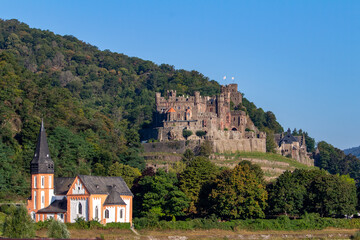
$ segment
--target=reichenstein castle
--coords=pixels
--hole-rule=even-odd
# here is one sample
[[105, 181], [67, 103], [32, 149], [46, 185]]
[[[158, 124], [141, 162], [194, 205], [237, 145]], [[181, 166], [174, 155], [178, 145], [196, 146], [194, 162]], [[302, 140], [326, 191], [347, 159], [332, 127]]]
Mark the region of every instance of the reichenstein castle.
[[[145, 152], [169, 152], [176, 146], [175, 152], [182, 153], [188, 148], [193, 150], [203, 142], [208, 141], [211, 145], [213, 152], [221, 153], [241, 151], [248, 152], [266, 152], [266, 133], [259, 131], [245, 111], [239, 109], [238, 107], [242, 102], [242, 95], [238, 90], [238, 84], [230, 84], [225, 86], [221, 86], [221, 93], [216, 96], [201, 96], [199, 91], [195, 91], [193, 96], [177, 95], [176, 90], [168, 90], [166, 96], [161, 96], [161, 93], [156, 93], [156, 103], [155, 124], [154, 128], [146, 133], [147, 139], [151, 139], [156, 142], [150, 143], [144, 143]], [[308, 161], [306, 150], [305, 142], [303, 138], [293, 137], [288, 134], [278, 134], [275, 139], [278, 153], [284, 155], [290, 155], [296, 160], [304, 163]]]

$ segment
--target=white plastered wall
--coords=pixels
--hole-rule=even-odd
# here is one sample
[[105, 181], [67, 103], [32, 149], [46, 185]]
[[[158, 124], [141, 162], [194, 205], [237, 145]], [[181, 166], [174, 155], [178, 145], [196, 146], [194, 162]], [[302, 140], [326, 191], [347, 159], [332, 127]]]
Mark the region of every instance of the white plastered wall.
[[[81, 217], [88, 221], [88, 203], [87, 199], [70, 199], [70, 222], [73, 223], [74, 223], [76, 218]], [[79, 214], [78, 209], [79, 211], [79, 203], [83, 204], [82, 205], [82, 214]]]
[[98, 209], [98, 219], [96, 220], [101, 221], [101, 214], [102, 210], [101, 205], [101, 198], [93, 198], [92, 203], [93, 208], [92, 211], [93, 211], [92, 214], [94, 221], [95, 219], [96, 213], [95, 215], [96, 206]]
[[105, 219], [106, 223], [116, 222], [115, 221], [115, 207], [107, 207], [103, 209], [105, 210], [104, 211], [103, 213], [105, 218], [105, 211], [108, 210], [109, 210], [109, 218]]
[[125, 217], [126, 217], [125, 222], [130, 222], [130, 199], [124, 199], [125, 204], [126, 202], [126, 206]]
[[[122, 207], [117, 207], [117, 222], [125, 223], [123, 222], [125, 222], [126, 210], [125, 206], [120, 206]], [[121, 210], [123, 211], [122, 218], [121, 217], [121, 213], [120, 215]]]
[[82, 184], [78, 178], [77, 181], [74, 185], [73, 194], [85, 194], [85, 189], [83, 185]]

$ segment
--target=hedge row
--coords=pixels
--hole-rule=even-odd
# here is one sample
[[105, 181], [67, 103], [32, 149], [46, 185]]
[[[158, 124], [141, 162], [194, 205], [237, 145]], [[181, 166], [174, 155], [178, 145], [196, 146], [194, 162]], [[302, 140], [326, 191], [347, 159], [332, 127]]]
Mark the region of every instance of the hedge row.
[[352, 219], [320, 218], [317, 214], [308, 214], [299, 219], [290, 220], [287, 216], [282, 216], [275, 219], [258, 219], [236, 220], [222, 222], [217, 220], [216, 218], [200, 219], [194, 219], [186, 221], [157, 221], [156, 219], [140, 218], [134, 218], [134, 225], [136, 229], [157, 229], [164, 230], [162, 229], [183, 230], [208, 229], [237, 230], [243, 229], [246, 230], [318, 230], [324, 229], [329, 227], [336, 228], [351, 229], [360, 228], [360, 218]]

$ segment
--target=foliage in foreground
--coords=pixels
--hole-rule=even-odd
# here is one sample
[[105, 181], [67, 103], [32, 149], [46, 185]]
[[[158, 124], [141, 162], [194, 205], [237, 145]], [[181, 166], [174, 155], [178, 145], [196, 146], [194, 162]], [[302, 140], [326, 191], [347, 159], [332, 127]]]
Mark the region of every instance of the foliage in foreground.
[[65, 224], [61, 222], [56, 220], [52, 220], [48, 228], [47, 234], [49, 238], [57, 238], [66, 239], [70, 238], [70, 234]]
[[18, 207], [11, 213], [6, 217], [3, 228], [3, 235], [10, 238], [30, 238], [35, 236], [35, 225], [33, 221], [28, 213], [26, 208], [22, 206], [23, 207]]

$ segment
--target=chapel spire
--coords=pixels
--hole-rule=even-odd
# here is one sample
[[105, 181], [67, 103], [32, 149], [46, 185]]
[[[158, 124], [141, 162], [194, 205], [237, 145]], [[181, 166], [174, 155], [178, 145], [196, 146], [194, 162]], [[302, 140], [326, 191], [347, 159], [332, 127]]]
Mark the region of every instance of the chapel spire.
[[43, 119], [42, 120], [40, 130], [39, 132], [37, 144], [34, 156], [32, 161], [31, 162], [31, 166], [30, 168], [31, 174], [44, 173], [54, 173], [54, 164], [50, 156], [50, 152], [48, 146], [45, 129]]

